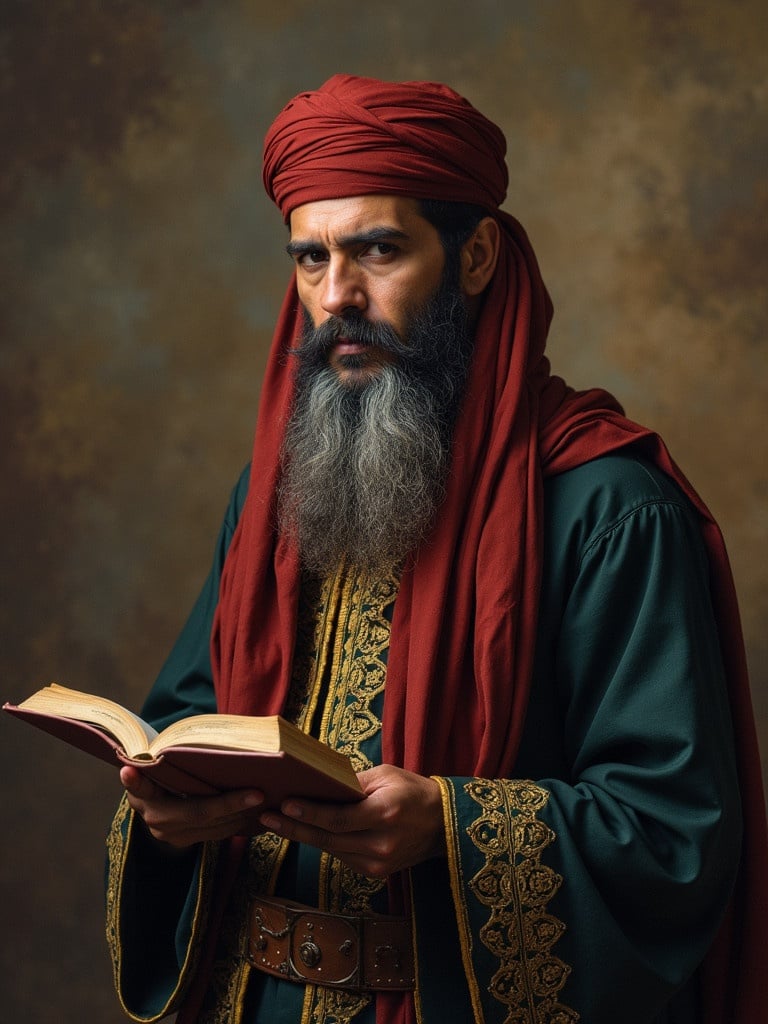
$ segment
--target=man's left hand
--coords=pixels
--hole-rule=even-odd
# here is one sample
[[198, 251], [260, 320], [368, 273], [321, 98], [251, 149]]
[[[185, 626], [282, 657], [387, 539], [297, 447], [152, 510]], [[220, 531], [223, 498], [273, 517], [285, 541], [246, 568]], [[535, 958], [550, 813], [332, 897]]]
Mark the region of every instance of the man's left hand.
[[333, 854], [355, 871], [369, 877], [384, 877], [433, 857], [445, 855], [445, 847], [441, 794], [438, 784], [433, 780], [390, 765], [381, 765], [360, 773], [358, 778], [367, 799], [355, 804], [329, 804], [291, 798], [283, 803], [280, 812], [270, 811], [260, 816], [261, 825], [283, 837], [314, 846]]

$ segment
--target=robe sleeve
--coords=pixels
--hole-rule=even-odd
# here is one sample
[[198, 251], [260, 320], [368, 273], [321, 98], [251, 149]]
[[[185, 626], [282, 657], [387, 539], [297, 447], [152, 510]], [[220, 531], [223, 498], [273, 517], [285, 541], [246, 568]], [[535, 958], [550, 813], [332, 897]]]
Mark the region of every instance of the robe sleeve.
[[707, 563], [694, 517], [683, 500], [668, 496], [647, 499], [591, 531], [580, 521], [570, 535], [571, 554], [558, 622], [539, 642], [550, 646], [549, 678], [535, 682], [551, 688], [561, 728], [553, 775], [530, 779], [441, 778], [450, 879], [464, 968], [477, 1021], [604, 1024], [697, 1021], [695, 985], [688, 983], [710, 945], [727, 904], [739, 860], [741, 822], [732, 735], [719, 644], [710, 601]]
[[[166, 850], [154, 840], [123, 798], [107, 839], [106, 891], [108, 944], [118, 996], [125, 1013], [135, 1021], [158, 1021], [174, 1011], [181, 1002], [196, 965], [207, 918], [219, 847], [214, 842], [181, 853]], [[141, 716], [160, 731], [175, 720], [216, 710], [210, 662], [209, 645], [222, 568], [247, 490], [248, 474], [246, 469], [235, 487], [219, 534], [212, 568], [192, 611], [143, 708]]]
[[177, 1009], [194, 974], [209, 911], [209, 898], [219, 845], [211, 843], [194, 850], [179, 853], [162, 851], [124, 800], [117, 811], [107, 842], [107, 939], [112, 961], [115, 984], [123, 1010], [133, 1021], [158, 1021]]

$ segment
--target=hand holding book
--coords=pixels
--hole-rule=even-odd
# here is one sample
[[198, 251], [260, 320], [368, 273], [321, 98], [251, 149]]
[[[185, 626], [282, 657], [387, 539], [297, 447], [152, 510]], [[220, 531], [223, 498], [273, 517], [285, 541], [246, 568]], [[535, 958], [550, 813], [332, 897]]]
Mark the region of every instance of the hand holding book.
[[259, 818], [266, 804], [263, 792], [256, 789], [242, 789], [206, 796], [179, 797], [156, 784], [144, 773], [132, 766], [124, 765], [120, 770], [120, 778], [125, 788], [129, 804], [143, 821], [152, 837], [167, 846], [181, 851], [202, 842], [225, 839], [234, 835], [249, 836], [265, 831]]

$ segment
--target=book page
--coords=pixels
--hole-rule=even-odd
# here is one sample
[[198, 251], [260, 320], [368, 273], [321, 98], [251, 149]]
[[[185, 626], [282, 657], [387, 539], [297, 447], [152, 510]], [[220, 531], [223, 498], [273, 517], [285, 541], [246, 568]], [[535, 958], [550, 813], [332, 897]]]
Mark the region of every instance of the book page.
[[222, 714], [208, 714], [182, 719], [167, 727], [150, 745], [151, 752], [156, 754], [169, 747], [186, 745], [252, 751], [276, 752], [280, 749], [279, 732], [276, 717], [256, 718]]
[[88, 723], [99, 727], [119, 742], [130, 756], [146, 751], [148, 744], [157, 736], [157, 732], [137, 715], [115, 702], [99, 696], [70, 689], [53, 683], [34, 694], [18, 706]]
[[148, 746], [151, 746], [152, 742], [159, 736], [158, 731], [145, 721], [137, 714], [127, 709], [130, 715], [135, 721], [145, 734]]

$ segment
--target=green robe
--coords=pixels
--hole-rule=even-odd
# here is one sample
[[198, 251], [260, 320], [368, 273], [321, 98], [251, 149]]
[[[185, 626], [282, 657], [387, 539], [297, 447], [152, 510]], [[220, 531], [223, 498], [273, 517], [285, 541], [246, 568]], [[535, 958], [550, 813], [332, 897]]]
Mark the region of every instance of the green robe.
[[[714, 935], [727, 902], [740, 855], [741, 819], [728, 705], [708, 585], [708, 568], [694, 513], [667, 477], [638, 458], [622, 455], [602, 458], [545, 481], [543, 574], [532, 693], [514, 780], [441, 778], [448, 856], [411, 870], [417, 961], [416, 1017], [428, 1024], [470, 1020], [516, 1024], [695, 1024], [700, 1019], [693, 976]], [[135, 1020], [155, 1020], [173, 1010], [195, 965], [218, 848], [215, 843], [172, 858], [162, 853], [123, 803], [109, 835], [108, 935], [121, 1002]], [[331, 744], [349, 752], [358, 769], [379, 762], [389, 625], [398, 582], [341, 574], [318, 589], [304, 586], [290, 716]], [[222, 931], [219, 956], [203, 1021], [284, 1024], [366, 1024], [374, 1019], [374, 999], [293, 984], [248, 971], [237, 954], [248, 891], [270, 890], [310, 904], [351, 910], [386, 909], [382, 884], [357, 876], [323, 853], [266, 836], [251, 843]], [[246, 473], [235, 488], [221, 532], [210, 577], [143, 710], [160, 729], [175, 718], [215, 709], [208, 646], [221, 569], [248, 488]]]

